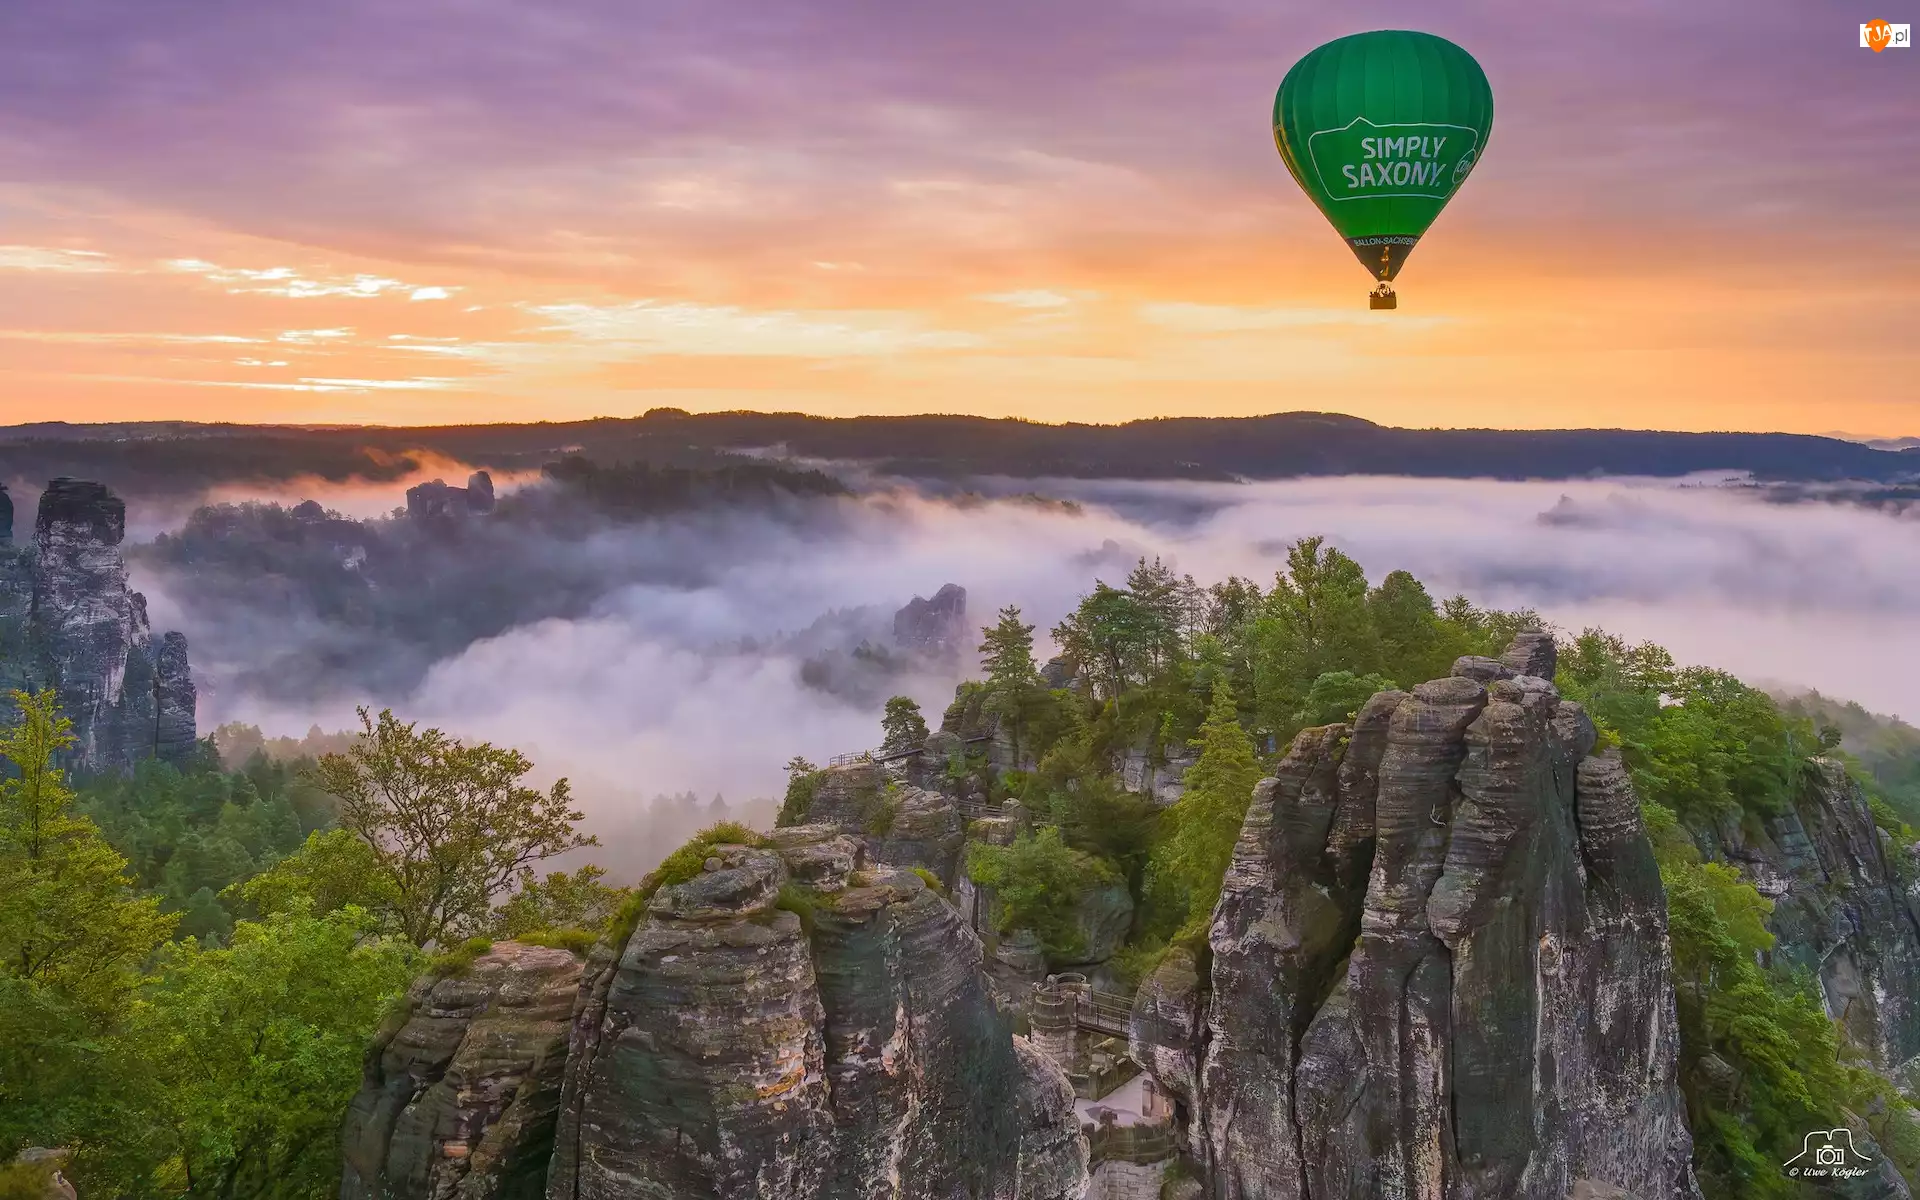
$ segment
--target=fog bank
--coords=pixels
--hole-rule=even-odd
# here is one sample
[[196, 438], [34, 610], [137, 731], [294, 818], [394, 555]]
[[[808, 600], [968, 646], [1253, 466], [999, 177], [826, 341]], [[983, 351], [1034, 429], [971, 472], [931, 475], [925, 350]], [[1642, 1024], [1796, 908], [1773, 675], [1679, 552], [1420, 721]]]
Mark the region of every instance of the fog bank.
[[1682, 662], [1721, 666], [1755, 682], [1808, 686], [1915, 720], [1920, 708], [1920, 521], [1837, 505], [1768, 503], [1746, 490], [1627, 481], [1524, 483], [1347, 478], [1236, 485], [1023, 480], [1008, 489], [1075, 499], [1076, 505], [929, 498], [911, 489], [817, 504], [803, 521], [742, 509], [610, 528], [581, 543], [543, 545], [529, 563], [574, 554], [573, 575], [602, 571], [608, 587], [576, 614], [528, 621], [438, 658], [415, 685], [389, 693], [355, 685], [352, 671], [242, 684], [236, 670], [268, 640], [330, 637], [322, 622], [266, 621], [238, 597], [228, 611], [173, 602], [176, 581], [149, 573], [141, 581], [154, 601], [156, 624], [187, 631], [203, 688], [202, 726], [244, 719], [275, 735], [351, 724], [354, 704], [390, 705], [405, 716], [528, 750], [546, 774], [572, 775], [600, 828], [614, 834], [641, 795], [687, 791], [737, 800], [779, 794], [785, 761], [797, 753], [816, 760], [877, 742], [879, 697], [894, 689], [916, 697], [936, 722], [959, 671], [919, 661], [866, 696], [829, 695], [800, 681], [804, 661], [887, 641], [893, 609], [950, 581], [966, 586], [975, 626], [1012, 603], [1044, 634], [1098, 578], [1118, 584], [1137, 556], [1158, 554], [1205, 583], [1234, 573], [1269, 581], [1294, 538], [1322, 534], [1360, 561], [1375, 582], [1391, 569], [1410, 569], [1438, 596], [1462, 591], [1485, 606], [1534, 608], [1564, 630], [1593, 625], [1667, 645]]

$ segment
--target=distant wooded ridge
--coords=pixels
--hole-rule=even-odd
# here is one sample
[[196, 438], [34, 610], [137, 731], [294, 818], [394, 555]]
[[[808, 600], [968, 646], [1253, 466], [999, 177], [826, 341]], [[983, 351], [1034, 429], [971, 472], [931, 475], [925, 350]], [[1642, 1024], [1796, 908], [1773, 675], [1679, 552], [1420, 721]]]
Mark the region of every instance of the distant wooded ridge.
[[658, 408], [640, 417], [561, 422], [423, 427], [295, 427], [168, 422], [79, 425], [54, 422], [0, 428], [0, 478], [42, 479], [61, 473], [96, 479], [127, 490], [170, 490], [217, 481], [297, 477], [396, 479], [415, 470], [422, 451], [497, 470], [532, 469], [571, 453], [601, 462], [639, 461], [693, 465], [748, 451], [862, 464], [881, 473], [941, 478], [987, 475], [1214, 480], [1370, 474], [1443, 478], [1556, 479], [1603, 475], [1670, 477], [1709, 471], [1744, 471], [1766, 481], [1894, 481], [1920, 478], [1920, 449], [1886, 450], [1830, 437], [1777, 433], [1695, 433], [1602, 429], [1528, 430], [1396, 428], [1338, 414], [1302, 412], [1240, 418], [1161, 418], [1114, 425], [1047, 425], [1018, 420], [940, 415], [828, 418], [786, 413], [733, 412], [701, 414]]

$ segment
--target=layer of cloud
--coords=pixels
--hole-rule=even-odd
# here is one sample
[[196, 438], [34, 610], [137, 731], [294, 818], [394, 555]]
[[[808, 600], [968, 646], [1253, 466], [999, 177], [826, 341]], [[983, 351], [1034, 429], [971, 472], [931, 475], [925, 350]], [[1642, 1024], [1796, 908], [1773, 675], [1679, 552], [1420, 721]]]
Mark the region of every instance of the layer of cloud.
[[[1712, 226], [1720, 239], [1678, 252], [1726, 263], [1727, 238], [1780, 235], [1885, 269], [1886, 249], [1865, 227], [1897, 235], [1916, 202], [1915, 76], [1857, 49], [1855, 15], [1793, 3], [1598, 6], [1543, 15], [1503, 0], [1435, 8], [1378, 0], [1344, 8], [1231, 0], [1177, 6], [1092, 3], [902, 6], [810, 0], [773, 10], [591, 0], [552, 10], [495, 0], [430, 0], [405, 7], [354, 0], [274, 7], [92, 0], [10, 6], [0, 17], [0, 130], [14, 178], [106, 188], [266, 234], [495, 254], [536, 249], [579, 265], [636, 263], [696, 231], [801, 265], [848, 260], [847, 238], [877, 246], [940, 236], [945, 248], [1032, 245], [1088, 232], [1252, 231], [1278, 221], [1309, 228], [1312, 214], [1271, 203], [1286, 182], [1259, 130], [1284, 66], [1314, 44], [1361, 28], [1417, 24], [1465, 44], [1487, 64], [1500, 104], [1500, 122], [1469, 220], [1485, 231]], [[1818, 228], [1835, 195], [1847, 196], [1848, 220], [1831, 232]]]

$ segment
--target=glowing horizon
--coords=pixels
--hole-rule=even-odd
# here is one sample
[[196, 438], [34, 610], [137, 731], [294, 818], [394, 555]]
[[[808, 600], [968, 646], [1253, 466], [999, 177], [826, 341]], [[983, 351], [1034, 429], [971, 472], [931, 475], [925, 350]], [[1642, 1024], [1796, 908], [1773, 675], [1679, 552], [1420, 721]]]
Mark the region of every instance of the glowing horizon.
[[[1911, 215], [1920, 209], [1920, 61], [1859, 50], [1853, 20], [1777, 4], [1568, 15], [1484, 2], [1441, 17], [1407, 4], [1367, 4], [1341, 18], [1237, 0], [1125, 12], [1076, 0], [1037, 11], [1008, 2], [928, 12], [813, 0], [777, 15], [596, 1], [545, 15], [503, 1], [391, 11], [366, 0], [203, 17], [116, 1], [0, 16], [0, 422], [163, 420], [402, 425], [629, 416], [656, 407], [858, 413], [954, 412], [1058, 422], [1325, 410], [1406, 426], [1602, 427], [1920, 434]], [[1398, 313], [1367, 313], [1364, 273], [1288, 178], [1264, 128], [1273, 88], [1294, 58], [1330, 36], [1409, 22], [1458, 41], [1480, 58], [1494, 85], [1497, 116], [1485, 160], [1406, 268]]]

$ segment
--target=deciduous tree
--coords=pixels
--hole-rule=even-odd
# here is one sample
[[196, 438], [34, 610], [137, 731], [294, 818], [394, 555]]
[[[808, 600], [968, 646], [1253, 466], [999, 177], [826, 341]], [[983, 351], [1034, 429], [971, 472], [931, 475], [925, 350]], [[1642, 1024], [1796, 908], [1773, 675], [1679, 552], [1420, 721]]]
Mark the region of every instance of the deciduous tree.
[[488, 927], [493, 901], [532, 863], [597, 841], [574, 830], [584, 814], [573, 808], [568, 782], [562, 778], [544, 792], [521, 783], [533, 764], [520, 752], [483, 743], [468, 745], [433, 728], [422, 731], [385, 710], [376, 718], [361, 708], [362, 735], [349, 752], [321, 757], [314, 772], [317, 783], [339, 802], [339, 822], [371, 850], [402, 934], [418, 947], [476, 936]]

